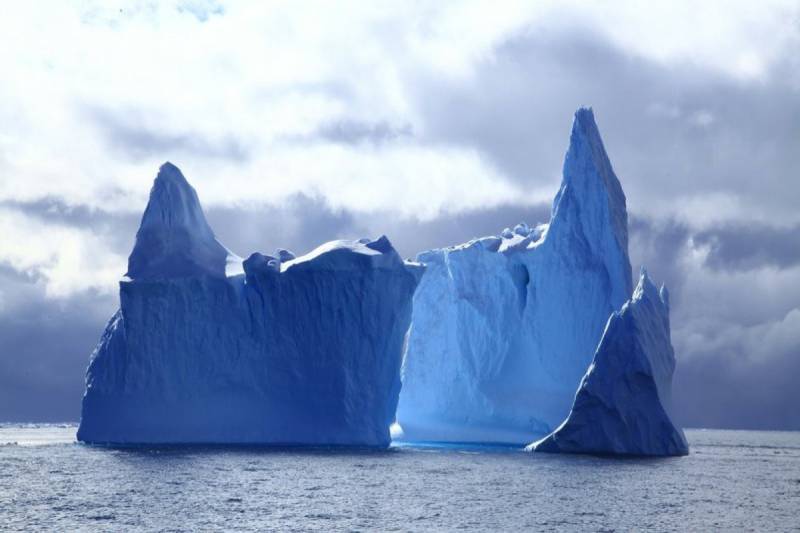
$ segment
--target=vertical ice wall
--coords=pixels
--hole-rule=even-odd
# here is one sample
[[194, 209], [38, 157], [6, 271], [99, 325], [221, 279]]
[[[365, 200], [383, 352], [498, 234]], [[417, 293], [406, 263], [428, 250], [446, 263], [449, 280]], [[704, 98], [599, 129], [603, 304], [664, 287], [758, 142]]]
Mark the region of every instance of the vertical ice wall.
[[413, 325], [403, 369], [403, 384], [397, 418], [406, 440], [503, 442], [526, 443], [553, 430], [569, 412], [576, 386], [586, 370], [609, 315], [627, 300], [632, 290], [625, 197], [605, 151], [591, 108], [576, 111], [563, 170], [563, 181], [555, 198], [550, 223], [532, 229], [522, 224], [498, 237], [486, 237], [455, 247], [424, 252], [417, 257], [428, 266], [414, 297]]

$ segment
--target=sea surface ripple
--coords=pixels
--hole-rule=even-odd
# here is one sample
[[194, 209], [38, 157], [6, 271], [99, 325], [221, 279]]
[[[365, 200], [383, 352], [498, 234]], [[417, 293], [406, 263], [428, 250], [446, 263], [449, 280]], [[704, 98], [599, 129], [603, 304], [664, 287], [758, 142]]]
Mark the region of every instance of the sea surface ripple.
[[112, 449], [87, 446], [74, 442], [75, 426], [0, 425], [0, 531], [187, 531], [210, 530], [268, 531], [423, 531], [716, 530], [800, 530], [800, 432], [774, 432], [687, 430], [692, 452], [688, 457], [659, 459], [617, 459], [601, 457], [530, 454], [507, 448], [399, 445], [385, 451], [228, 448], [158, 448]]

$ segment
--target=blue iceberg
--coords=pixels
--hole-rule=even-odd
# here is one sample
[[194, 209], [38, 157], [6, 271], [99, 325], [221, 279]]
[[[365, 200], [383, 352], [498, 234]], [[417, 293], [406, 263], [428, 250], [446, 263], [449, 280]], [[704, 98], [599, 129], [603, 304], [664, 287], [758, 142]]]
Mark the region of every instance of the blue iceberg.
[[155, 180], [120, 289], [120, 308], [108, 324], [89, 363], [78, 439], [85, 442], [119, 444], [191, 443], [388, 446], [391, 434], [408, 441], [526, 444], [535, 451], [640, 455], [679, 455], [689, 453], [683, 433], [671, 420], [669, 410], [675, 359], [670, 339], [667, 290], [658, 291], [643, 271], [634, 291], [629, 257], [626, 199], [606, 152], [591, 109], [579, 109], [575, 115], [560, 186], [548, 223], [530, 226], [526, 223], [456, 246], [419, 253], [417, 262], [403, 261], [387, 239], [329, 242], [301, 257], [280, 248], [270, 255], [255, 252], [243, 260], [219, 243], [206, 220], [196, 193], [176, 167], [166, 162]]
[[610, 317], [592, 362], [580, 384], [570, 413], [566, 419], [551, 435], [528, 446], [529, 451], [649, 456], [688, 455], [688, 445], [682, 430], [673, 424], [669, 412], [671, 401], [671, 382], [675, 367], [675, 359], [670, 337], [668, 293], [663, 286], [659, 293], [644, 269], [632, 298]]
[[218, 242], [203, 213], [196, 193], [176, 167], [168, 163], [162, 166], [153, 186], [129, 262], [127, 277], [120, 282], [120, 308], [108, 324], [89, 363], [78, 438], [82, 442], [120, 444], [207, 443], [388, 446], [401, 384], [400, 369], [412, 312], [412, 297], [424, 267], [402, 260], [387, 239], [330, 242], [301, 257], [280, 249], [273, 256], [255, 253], [243, 261]]
[[460, 246], [423, 252], [416, 258], [427, 267], [415, 295], [411, 332], [403, 369], [403, 387], [397, 414], [401, 439], [415, 441], [486, 442], [526, 444], [547, 434], [560, 424], [570, 411], [576, 388], [588, 366], [609, 316], [631, 296], [632, 278], [628, 250], [626, 199], [607, 155], [591, 109], [579, 109], [575, 115], [560, 188], [554, 200], [549, 223], [531, 227], [523, 223], [503, 231], [500, 236], [476, 239]]

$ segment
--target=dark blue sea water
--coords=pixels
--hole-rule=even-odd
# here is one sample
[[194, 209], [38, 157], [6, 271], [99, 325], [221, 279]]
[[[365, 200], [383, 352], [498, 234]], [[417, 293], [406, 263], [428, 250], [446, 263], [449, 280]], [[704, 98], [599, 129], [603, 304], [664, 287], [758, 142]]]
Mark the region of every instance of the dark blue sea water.
[[616, 459], [581, 456], [534, 455], [507, 449], [396, 447], [384, 452], [362, 451], [173, 448], [116, 450], [90, 447], [74, 443], [75, 426], [0, 427], [0, 530], [102, 531], [141, 530], [194, 531], [201, 530], [288, 531], [424, 531], [659, 530], [701, 531], [722, 530], [800, 530], [800, 432], [686, 431], [692, 448], [689, 457], [662, 459]]

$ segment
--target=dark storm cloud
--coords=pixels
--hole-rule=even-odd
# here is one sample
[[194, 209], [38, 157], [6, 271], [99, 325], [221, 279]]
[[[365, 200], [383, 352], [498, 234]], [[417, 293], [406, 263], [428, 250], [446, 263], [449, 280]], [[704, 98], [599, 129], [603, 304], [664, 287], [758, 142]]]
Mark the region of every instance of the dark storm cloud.
[[114, 311], [116, 302], [114, 298], [93, 293], [85, 293], [60, 302], [55, 302], [46, 298], [41, 284], [35, 279], [25, 277], [7, 268], [0, 268], [0, 286], [2, 290], [2, 308], [0, 314], [0, 421], [74, 421], [79, 418], [84, 376], [90, 354], [102, 330], [104, 324]]
[[352, 214], [346, 211], [334, 211], [324, 201], [298, 193], [279, 206], [263, 206], [247, 209], [214, 207], [206, 210], [207, 218], [217, 237], [223, 244], [236, 253], [245, 257], [254, 252], [271, 253], [277, 248], [289, 249], [299, 255], [310, 251], [321, 243], [331, 240], [343, 238], [356, 239], [360, 237], [358, 227]]
[[[763, 207], [773, 217], [796, 217], [796, 207], [800, 202], [800, 182], [795, 178], [800, 170], [800, 97], [790, 78], [782, 72], [791, 63], [778, 63], [767, 82], [744, 82], [713, 71], [684, 65], [662, 65], [626, 54], [590, 32], [558, 33], [521, 34], [498, 47], [489, 60], [480, 65], [468, 84], [437, 76], [420, 80], [414, 86], [424, 122], [425, 142], [455, 143], [479, 148], [510, 176], [524, 183], [554, 175], [560, 168], [572, 114], [579, 105], [593, 105], [606, 146], [628, 197], [641, 202], [656, 202], [697, 194], [723, 192], [741, 197], [746, 205]], [[631, 205], [633, 212], [646, 210], [647, 204]]]
[[280, 206], [267, 206], [256, 209], [214, 208], [207, 210], [208, 220], [221, 242], [238, 254], [245, 256], [255, 251], [270, 252], [279, 247], [290, 249], [298, 254], [306, 253], [325, 242], [336, 239], [357, 239], [363, 237], [376, 238], [385, 234], [403, 257], [413, 258], [421, 251], [465, 242], [473, 238], [499, 234], [505, 226], [511, 227], [522, 221], [532, 224], [548, 221], [551, 207], [545, 204], [529, 207], [508, 205], [450, 215], [427, 221], [396, 217], [393, 213], [357, 214], [344, 210], [334, 211], [322, 200], [299, 194]]
[[463, 243], [475, 238], [499, 234], [506, 227], [513, 227], [521, 221], [533, 225], [550, 220], [550, 204], [541, 204], [533, 206], [503, 205], [495, 207], [445, 215], [432, 220], [420, 221], [409, 219], [399, 219], [388, 214], [379, 214], [360, 217], [363, 226], [367, 231], [366, 235], [375, 236], [386, 234], [400, 254], [407, 258], [415, 258], [417, 253], [425, 250], [450, 246]]
[[4, 284], [17, 283], [15, 284], [34, 283], [43, 279], [40, 273], [33, 271], [25, 271], [25, 272], [14, 269], [11, 265], [1, 262], [0, 263], [0, 279]]
[[724, 350], [695, 354], [691, 358], [680, 358], [673, 384], [673, 405], [677, 420], [686, 427], [717, 427], [737, 429], [787, 429], [800, 430], [800, 389], [797, 385], [797, 377], [800, 373], [800, 347], [785, 349], [773, 354], [769, 361], [746, 361], [746, 355], [734, 347]]
[[[116, 295], [87, 291], [74, 294], [67, 298], [54, 300], [45, 295], [46, 275], [35, 268], [21, 272], [6, 264], [0, 264], [0, 421], [75, 421], [79, 418], [85, 371], [90, 354], [106, 322], [117, 306]], [[54, 197], [31, 202], [15, 201], [0, 202], [0, 207], [17, 211], [49, 223], [79, 228], [101, 235], [104, 243], [113, 251], [124, 256], [130, 251], [140, 215], [118, 215], [80, 205], [70, 206]]]
[[100, 130], [107, 145], [131, 160], [137, 161], [148, 157], [169, 158], [170, 154], [180, 153], [191, 157], [207, 159], [224, 159], [234, 163], [246, 161], [250, 156], [249, 150], [241, 140], [230, 134], [212, 139], [197, 133], [183, 132], [169, 132], [153, 126], [146, 121], [143, 113], [138, 110], [113, 110], [90, 106], [84, 109], [86, 115]]
[[753, 270], [764, 267], [789, 268], [800, 264], [800, 225], [792, 227], [773, 227], [759, 223], [739, 224], [729, 224], [697, 233], [693, 239], [696, 244], [709, 246], [709, 252], [706, 259], [706, 265], [715, 270], [732, 271], [742, 271]]
[[634, 272], [638, 272], [639, 266], [645, 266], [651, 276], [657, 283], [666, 285], [670, 292], [672, 307], [680, 306], [682, 302], [682, 290], [684, 283], [685, 273], [680, 260], [689, 249], [689, 245], [691, 232], [685, 224], [673, 219], [657, 221], [641, 216], [629, 215], [629, 235], [630, 257]]
[[56, 197], [46, 197], [32, 201], [8, 200], [0, 201], [0, 208], [7, 208], [19, 211], [31, 216], [45, 221], [59, 223], [79, 227], [89, 227], [111, 223], [124, 217], [120, 215], [84, 205], [71, 205]]
[[126, 214], [114, 213], [84, 205], [71, 205], [58, 198], [50, 197], [32, 201], [8, 200], [0, 201], [0, 207], [20, 212], [26, 215], [46, 222], [88, 230], [95, 234], [100, 235], [110, 251], [123, 255], [127, 255], [133, 245], [135, 233], [141, 218], [141, 214], [124, 213]]
[[[674, 220], [655, 221], [644, 217], [632, 216], [629, 222], [632, 265], [646, 264], [653, 278], [669, 286], [671, 297], [671, 318], [677, 365], [673, 386], [673, 405], [677, 421], [684, 426], [765, 429], [800, 429], [800, 415], [794, 406], [800, 405], [800, 392], [794, 378], [800, 371], [800, 335], [787, 340], [768, 335], [768, 330], [784, 318], [786, 302], [760, 295], [762, 284], [743, 284], [740, 277], [719, 278], [720, 290], [742, 296], [733, 300], [749, 302], [747, 307], [731, 309], [729, 298], [708, 299], [709, 293], [699, 294], [693, 289], [683, 289], [692, 278], [705, 273], [701, 269], [746, 270], [751, 275], [764, 277], [762, 268], [792, 268], [800, 264], [787, 250], [792, 232], [752, 223], [735, 228], [725, 224], [695, 233], [685, 224]], [[686, 259], [702, 243], [712, 243], [704, 263], [696, 265]], [[749, 242], [749, 238], [760, 239], [760, 243]], [[759, 311], [751, 312], [750, 306], [758, 307]]]

